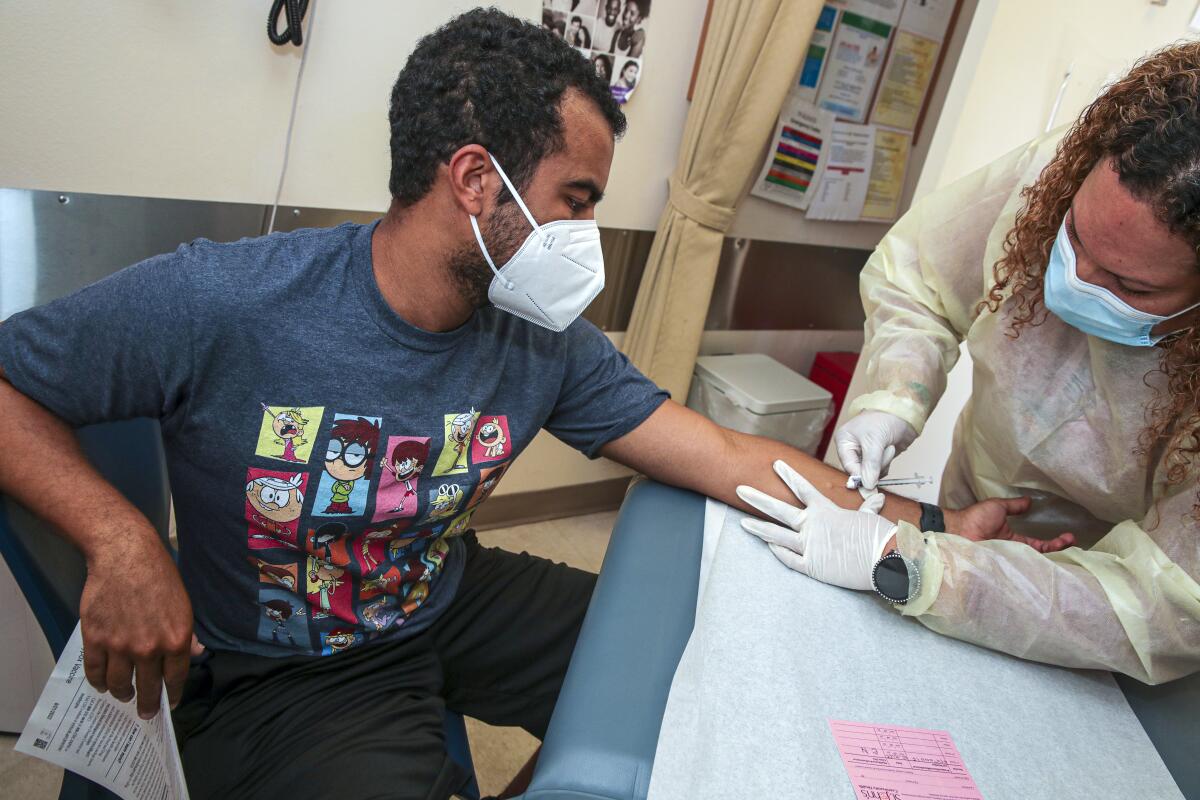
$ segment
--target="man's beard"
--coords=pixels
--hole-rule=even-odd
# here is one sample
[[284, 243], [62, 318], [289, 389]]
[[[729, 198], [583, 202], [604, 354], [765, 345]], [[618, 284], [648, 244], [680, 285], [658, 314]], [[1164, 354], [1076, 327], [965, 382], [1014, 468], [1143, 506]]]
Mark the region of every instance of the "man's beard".
[[[529, 224], [515, 204], [511, 201], [498, 206], [488, 219], [480, 224], [481, 234], [496, 267], [500, 270], [529, 235]], [[494, 276], [476, 241], [471, 241], [450, 255], [447, 267], [449, 275], [462, 296], [472, 307], [482, 307], [488, 304], [488, 292]]]

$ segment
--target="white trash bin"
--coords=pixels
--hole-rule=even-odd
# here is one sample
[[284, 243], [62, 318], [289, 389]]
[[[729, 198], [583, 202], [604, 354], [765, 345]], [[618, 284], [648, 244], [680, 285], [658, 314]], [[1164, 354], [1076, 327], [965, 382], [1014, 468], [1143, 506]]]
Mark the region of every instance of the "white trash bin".
[[737, 354], [699, 357], [686, 405], [721, 425], [738, 431], [779, 440], [814, 455], [832, 412], [832, 395], [828, 391], [768, 356], [761, 354]]

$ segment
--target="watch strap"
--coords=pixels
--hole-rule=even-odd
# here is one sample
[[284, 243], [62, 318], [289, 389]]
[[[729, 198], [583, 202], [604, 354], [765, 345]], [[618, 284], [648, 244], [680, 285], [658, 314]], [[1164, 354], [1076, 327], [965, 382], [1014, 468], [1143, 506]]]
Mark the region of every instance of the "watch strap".
[[919, 503], [921, 511], [920, 524], [920, 529], [925, 532], [946, 532], [944, 512], [938, 505], [923, 503]]

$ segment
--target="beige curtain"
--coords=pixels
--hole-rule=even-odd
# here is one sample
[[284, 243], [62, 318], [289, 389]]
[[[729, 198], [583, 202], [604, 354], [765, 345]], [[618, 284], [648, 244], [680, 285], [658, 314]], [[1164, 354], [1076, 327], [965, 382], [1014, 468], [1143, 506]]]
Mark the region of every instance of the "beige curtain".
[[680, 402], [685, 401], [710, 299], [723, 238], [733, 219], [736, 207], [760, 166], [766, 141], [772, 136], [778, 113], [805, 54], [824, 0], [714, 0], [694, 95], [675, 172], [670, 178], [669, 200], [661, 216], [623, 347], [636, 365]]

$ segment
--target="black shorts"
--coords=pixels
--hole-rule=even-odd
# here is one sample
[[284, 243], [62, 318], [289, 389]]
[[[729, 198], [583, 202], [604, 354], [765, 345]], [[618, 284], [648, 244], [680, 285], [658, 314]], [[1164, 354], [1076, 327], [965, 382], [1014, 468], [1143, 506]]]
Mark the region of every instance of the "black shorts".
[[173, 714], [191, 798], [252, 798], [445, 798], [461, 788], [465, 777], [444, 751], [443, 712], [447, 708], [493, 725], [519, 726], [540, 739], [544, 736], [595, 582], [595, 575], [540, 558], [480, 546], [472, 532], [465, 535], [465, 570], [455, 598], [433, 625], [410, 639], [352, 649], [333, 656], [271, 658], [220, 651], [192, 665], [183, 700]]

